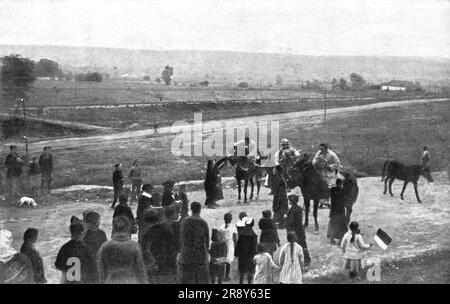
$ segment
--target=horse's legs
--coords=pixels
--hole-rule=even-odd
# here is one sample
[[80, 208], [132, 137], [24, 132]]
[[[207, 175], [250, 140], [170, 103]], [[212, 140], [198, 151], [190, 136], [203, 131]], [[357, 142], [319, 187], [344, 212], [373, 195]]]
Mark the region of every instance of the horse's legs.
[[403, 195], [405, 190], [408, 183], [406, 180], [403, 185], [402, 190], [400, 196], [402, 200], [404, 199]]
[[238, 200], [241, 200], [241, 180], [238, 180], [237, 178], [238, 192]]
[[319, 226], [317, 218], [318, 214], [319, 201], [321, 200], [314, 200], [313, 211], [313, 215], [315, 222], [315, 230], [317, 231], [319, 230]]
[[392, 189], [392, 185], [395, 179], [396, 178], [391, 178], [389, 181], [389, 193], [392, 197], [393, 196]]
[[252, 177], [250, 179], [250, 184], [251, 190], [249, 199], [253, 199], [254, 187], [254, 181]]
[[248, 179], [245, 179], [244, 182], [244, 202], [247, 202], [247, 191], [248, 183]]
[[305, 222], [304, 226], [307, 227], [309, 223], [309, 216], [310, 202], [309, 198], [304, 198], [305, 214]]
[[414, 189], [415, 191], [416, 197], [419, 203], [423, 203], [422, 202], [420, 199], [418, 192], [417, 186], [417, 182], [413, 182]]
[[352, 211], [352, 204], [348, 204], [347, 206], [346, 204], [346, 222], [348, 223], [350, 222], [350, 218]]
[[256, 199], [259, 199], [260, 188], [261, 184], [261, 179], [259, 178], [257, 178], [256, 182], [257, 190]]
[[387, 192], [387, 184], [389, 179], [388, 178], [387, 176], [384, 180], [384, 190], [383, 194], [386, 194]]

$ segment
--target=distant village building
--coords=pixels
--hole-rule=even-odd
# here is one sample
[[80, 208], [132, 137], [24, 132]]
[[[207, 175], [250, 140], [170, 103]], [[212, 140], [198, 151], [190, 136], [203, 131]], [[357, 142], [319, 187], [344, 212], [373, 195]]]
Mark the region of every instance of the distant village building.
[[381, 84], [381, 89], [385, 91], [414, 91], [418, 89], [414, 83], [410, 81], [396, 80], [392, 80], [388, 82]]
[[58, 80], [58, 77], [50, 77], [39, 76], [35, 78], [37, 79], [36, 80], [44, 81], [57, 80]]

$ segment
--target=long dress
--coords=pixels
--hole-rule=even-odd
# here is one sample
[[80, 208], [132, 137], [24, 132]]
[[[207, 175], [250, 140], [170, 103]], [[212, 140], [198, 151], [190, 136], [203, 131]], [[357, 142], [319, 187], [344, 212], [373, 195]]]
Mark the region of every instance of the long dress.
[[293, 254], [293, 259], [291, 256], [291, 243], [287, 243], [282, 246], [279, 259], [279, 264], [281, 268], [280, 279], [280, 283], [287, 284], [302, 284], [302, 273], [301, 264], [304, 260], [303, 250], [301, 246], [297, 243], [293, 243], [294, 247]]
[[273, 284], [274, 282], [273, 276], [273, 272], [278, 270], [279, 268], [274, 262], [271, 255], [267, 252], [263, 252], [255, 256], [253, 260], [255, 265], [254, 284]]
[[334, 239], [341, 239], [347, 231], [347, 223], [345, 213], [344, 196], [341, 188], [335, 187], [330, 190], [330, 197], [331, 205], [329, 217], [329, 223], [328, 227], [327, 238]]
[[237, 230], [235, 225], [229, 224], [228, 227], [225, 227], [225, 224], [221, 226], [221, 230], [224, 234], [227, 247], [227, 256], [226, 254], [227, 263], [232, 263], [234, 260], [235, 254], [235, 247], [233, 238], [233, 234], [237, 234]]

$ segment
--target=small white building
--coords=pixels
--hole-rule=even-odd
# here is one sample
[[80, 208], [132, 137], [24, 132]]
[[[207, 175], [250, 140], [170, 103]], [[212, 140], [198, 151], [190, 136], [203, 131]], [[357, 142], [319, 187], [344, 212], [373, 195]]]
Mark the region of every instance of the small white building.
[[412, 91], [416, 89], [416, 87], [413, 82], [408, 81], [396, 80], [392, 80], [386, 83], [382, 84], [381, 85], [381, 90], [388, 91]]

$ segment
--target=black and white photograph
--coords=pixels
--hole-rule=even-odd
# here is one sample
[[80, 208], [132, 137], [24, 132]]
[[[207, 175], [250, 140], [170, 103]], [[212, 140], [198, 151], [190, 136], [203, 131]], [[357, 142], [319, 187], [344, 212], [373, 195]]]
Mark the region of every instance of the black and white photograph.
[[275, 300], [276, 286], [291, 284], [450, 284], [450, 1], [444, 0], [76, 0], [0, 0], [0, 284], [170, 284], [172, 298], [186, 301], [213, 302], [220, 299]]

